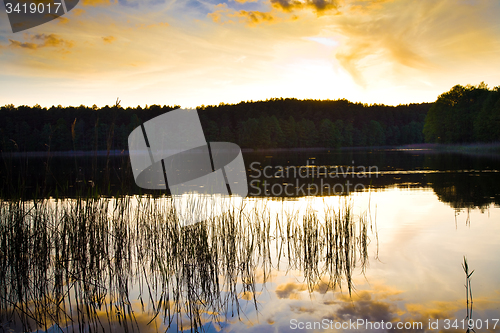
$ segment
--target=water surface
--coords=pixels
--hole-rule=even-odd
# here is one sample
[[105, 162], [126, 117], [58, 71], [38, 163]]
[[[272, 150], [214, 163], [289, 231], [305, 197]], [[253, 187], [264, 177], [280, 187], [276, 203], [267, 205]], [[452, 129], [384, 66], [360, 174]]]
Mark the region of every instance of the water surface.
[[[178, 225], [169, 198], [159, 193], [141, 194], [128, 179], [126, 159], [102, 160], [62, 159], [50, 165], [50, 175], [42, 167], [44, 159], [29, 161], [10, 160], [3, 164], [13, 167], [1, 176], [28, 173], [32, 178], [26, 180], [25, 199], [10, 200], [5, 186], [1, 203], [2, 229], [2, 328], [17, 331], [49, 330], [54, 331], [176, 331], [180, 330], [253, 332], [258, 331], [334, 331], [336, 323], [365, 322], [361, 330], [385, 323], [422, 323], [422, 330], [412, 329], [407, 331], [439, 331], [455, 323], [461, 331], [466, 331], [461, 321], [467, 317], [466, 278], [462, 265], [465, 257], [473, 273], [470, 277], [473, 299], [473, 318], [477, 331], [499, 331], [500, 325], [493, 327], [499, 317], [500, 293], [497, 282], [500, 277], [500, 266], [496, 254], [500, 251], [499, 160], [495, 158], [421, 152], [422, 151], [382, 151], [314, 152], [248, 154], [244, 156], [249, 179], [283, 186], [294, 180], [263, 176], [263, 169], [274, 170], [278, 167], [307, 167], [352, 168], [346, 177], [330, 178], [319, 173], [314, 177], [302, 177], [297, 185], [310, 188], [324, 180], [330, 185], [343, 184], [348, 180], [364, 185], [357, 190], [326, 196], [293, 195], [276, 197], [271, 191], [253, 195], [221, 217], [185, 228]], [[104, 196], [79, 198], [77, 189], [84, 189], [86, 195], [106, 184], [129, 193], [119, 198]], [[32, 200], [33, 189], [44, 187], [49, 198]], [[363, 174], [372, 165], [379, 171]], [[438, 320], [440, 330], [428, 327]], [[55, 191], [64, 199], [55, 200]]]

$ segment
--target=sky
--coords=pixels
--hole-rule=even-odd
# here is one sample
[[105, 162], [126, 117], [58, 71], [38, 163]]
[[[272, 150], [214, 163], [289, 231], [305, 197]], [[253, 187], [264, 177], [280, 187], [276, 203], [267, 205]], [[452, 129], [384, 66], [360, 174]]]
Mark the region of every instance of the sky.
[[188, 107], [274, 98], [323, 99], [347, 99], [354, 102], [394, 105], [435, 101], [438, 96], [457, 84], [478, 84], [483, 81], [490, 87], [500, 86], [500, 2], [496, 0], [138, 0], [82, 0], [74, 9], [58, 19], [25, 31], [12, 33], [4, 5], [0, 0], [0, 104], [53, 106], [113, 105], [119, 97], [122, 106], [177, 105]]

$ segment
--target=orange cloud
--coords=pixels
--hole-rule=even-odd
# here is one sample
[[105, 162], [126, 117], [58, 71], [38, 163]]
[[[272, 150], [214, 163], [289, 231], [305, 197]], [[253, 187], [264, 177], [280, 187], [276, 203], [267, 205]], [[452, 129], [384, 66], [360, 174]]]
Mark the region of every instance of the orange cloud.
[[255, 293], [251, 291], [245, 291], [240, 298], [247, 301], [253, 301], [260, 292], [255, 292]]
[[280, 18], [274, 15], [269, 12], [253, 11], [240, 10], [238, 11], [228, 8], [226, 4], [218, 4], [215, 11], [206, 15], [209, 17], [216, 23], [224, 24], [227, 23], [236, 23], [232, 18], [238, 19], [236, 20], [241, 23], [245, 23], [250, 26], [262, 23], [272, 23], [279, 22]]
[[112, 36], [108, 36], [106, 37], [102, 37], [102, 38], [105, 43], [109, 43], [109, 44], [113, 43], [116, 39], [116, 37]]
[[38, 48], [38, 45], [34, 43], [26, 42], [22, 43], [18, 41], [9, 39], [10, 43], [11, 43], [10, 46], [13, 47], [23, 48], [30, 49], [34, 49]]
[[271, 0], [272, 6], [285, 12], [291, 12], [297, 10], [307, 9], [311, 9], [315, 12], [319, 14], [329, 11], [334, 10], [338, 13], [340, 6], [339, 0], [307, 0], [303, 1], [297, 0]]
[[68, 18], [64, 16], [61, 16], [57, 18], [59, 24], [66, 24], [70, 21], [69, 20]]
[[362, 291], [352, 297], [353, 298], [346, 299], [344, 295], [339, 295], [339, 299], [344, 301], [338, 310], [337, 309], [333, 315], [333, 317], [343, 320], [350, 318], [364, 318], [370, 321], [380, 321], [384, 320], [385, 322], [392, 321], [395, 317], [395, 313], [397, 313], [397, 307], [391, 302], [375, 299], [374, 299], [370, 293], [366, 291]]
[[75, 8], [69, 13], [73, 13], [74, 16], [79, 16], [85, 13], [86, 11], [83, 9], [79, 8]]
[[[391, 0], [357, 0], [348, 4], [342, 15], [335, 20], [335, 32], [345, 36], [344, 41], [336, 53], [336, 58], [340, 64], [360, 86], [379, 85], [381, 76], [388, 81], [391, 77], [398, 78], [404, 75], [427, 75], [445, 70], [451, 64], [465, 60], [474, 61], [474, 55], [480, 54], [487, 56], [498, 52], [497, 33], [494, 25], [483, 17], [494, 9], [492, 3], [482, 2], [476, 6], [458, 5], [452, 0], [444, 0], [440, 2], [413, 2], [409, 3]], [[454, 14], [449, 16], [451, 7]], [[448, 59], [444, 63], [441, 59]]]
[[10, 39], [9, 38], [10, 46], [16, 48], [21, 48], [34, 50], [46, 47], [52, 47], [63, 48], [65, 47], [70, 48], [74, 46], [74, 44], [72, 41], [68, 41], [61, 38], [55, 34], [48, 34], [50, 35], [42, 34], [35, 35], [27, 35], [30, 41], [26, 42], [22, 42]]
[[241, 18], [245, 20], [247, 24], [256, 24], [264, 22], [271, 22], [275, 20], [275, 17], [269, 13], [257, 11], [249, 11], [241, 10], [233, 15], [231, 16], [236, 17], [237, 17]]
[[[101, 6], [106, 6], [111, 4], [111, 1], [109, 0], [83, 0], [83, 6], [94, 6], [92, 7]], [[117, 2], [116, 0], [112, 2], [114, 3], [118, 3]]]
[[293, 282], [288, 282], [290, 283], [282, 284], [277, 286], [275, 292], [278, 297], [278, 298], [282, 299], [287, 298], [297, 298], [297, 293], [301, 291], [307, 290], [307, 286], [304, 284], [300, 284]]
[[440, 319], [453, 318], [453, 314], [458, 310], [462, 309], [463, 305], [456, 301], [450, 302], [435, 302], [437, 301], [426, 304], [406, 304], [406, 308], [411, 316], [418, 321], [426, 320], [429, 318], [436, 319]]
[[207, 16], [213, 20], [213, 22], [218, 23], [223, 23], [223, 17], [227, 15], [228, 12], [230, 12], [230, 10], [227, 6], [226, 4], [218, 4], [215, 8], [217, 9], [213, 12], [208, 14]]

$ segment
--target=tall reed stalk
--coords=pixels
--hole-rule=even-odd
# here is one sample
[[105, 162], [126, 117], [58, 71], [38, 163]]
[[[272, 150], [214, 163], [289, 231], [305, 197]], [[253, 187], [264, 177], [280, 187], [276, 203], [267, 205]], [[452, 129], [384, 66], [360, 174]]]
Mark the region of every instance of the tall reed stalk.
[[[176, 330], [202, 331], [213, 325], [220, 329], [230, 317], [244, 318], [243, 304], [250, 304], [257, 310], [257, 271], [263, 271], [265, 282], [273, 269], [301, 269], [310, 291], [326, 278], [331, 289], [346, 285], [349, 293], [354, 289], [352, 275], [357, 264], [364, 270], [368, 262], [368, 220], [365, 214], [355, 217], [351, 203], [346, 201], [339, 209], [325, 208], [325, 219], [320, 219], [316, 211], [309, 208], [302, 217], [290, 210], [274, 216], [263, 199], [252, 208], [235, 206], [224, 214], [184, 228], [177, 218], [171, 197], [137, 196], [103, 197], [90, 191], [88, 196], [71, 199], [0, 200], [0, 325], [20, 331], [47, 330], [52, 327], [59, 327], [78, 332], [90, 331], [94, 332], [111, 331], [118, 325], [121, 331], [142, 331], [146, 328], [156, 331], [169, 329]], [[143, 319], [145, 315], [149, 318], [146, 325]]]
[[463, 269], [466, 277], [465, 285], [466, 293], [466, 317], [467, 327], [468, 327], [466, 332], [475, 332], [473, 328], [469, 326], [469, 322], [473, 321], [472, 317], [473, 313], [473, 301], [471, 285], [471, 277], [474, 272], [474, 270], [469, 272], [469, 268], [467, 260], [465, 256], [464, 257], [464, 261], [462, 264]]

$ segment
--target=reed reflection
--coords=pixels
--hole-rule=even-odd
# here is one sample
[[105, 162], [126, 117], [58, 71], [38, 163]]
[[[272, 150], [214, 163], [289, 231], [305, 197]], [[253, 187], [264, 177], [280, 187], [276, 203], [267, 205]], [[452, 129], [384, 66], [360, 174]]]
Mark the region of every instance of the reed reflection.
[[194, 225], [182, 227], [176, 216], [171, 199], [147, 196], [108, 198], [97, 197], [57, 200], [51, 199], [0, 201], [0, 286], [0, 312], [2, 328], [26, 331], [42, 330], [69, 331], [106, 331], [116, 326], [122, 331], [150, 331], [180, 330], [203, 331], [210, 327], [221, 328], [230, 320], [244, 318], [247, 304], [258, 310], [257, 274], [263, 274], [262, 283], [266, 283], [273, 270], [301, 270], [309, 291], [314, 291], [320, 283], [327, 288], [344, 287], [350, 294], [354, 287], [352, 273], [356, 265], [365, 270], [368, 260], [369, 231], [372, 227], [367, 213], [355, 215], [351, 200], [342, 197], [339, 206], [322, 205], [321, 212], [310, 205], [302, 212], [283, 207], [283, 202], [266, 199], [249, 199], [222, 215]]

